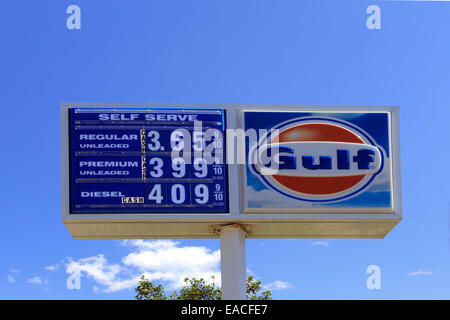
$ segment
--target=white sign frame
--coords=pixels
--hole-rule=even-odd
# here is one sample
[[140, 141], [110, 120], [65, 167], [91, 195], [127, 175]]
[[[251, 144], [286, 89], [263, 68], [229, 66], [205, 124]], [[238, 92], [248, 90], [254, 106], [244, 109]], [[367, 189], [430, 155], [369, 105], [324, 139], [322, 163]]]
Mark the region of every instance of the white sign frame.
[[[247, 238], [384, 238], [392, 228], [402, 220], [399, 119], [400, 113], [399, 107], [391, 106], [372, 107], [342, 106], [276, 105], [210, 104], [135, 103], [62, 103], [60, 107], [61, 127], [61, 218], [72, 235], [76, 239], [189, 238], [220, 238], [216, 231], [218, 226], [237, 224], [247, 226]], [[393, 211], [389, 212], [343, 210], [331, 212], [312, 213], [308, 212], [264, 212], [246, 213], [243, 205], [244, 183], [243, 165], [232, 164], [228, 166], [229, 191], [228, 196], [230, 213], [224, 214], [209, 213], [193, 214], [164, 213], [164, 214], [145, 213], [131, 214], [69, 214], [69, 132], [68, 109], [73, 108], [101, 108], [222, 108], [226, 110], [227, 129], [242, 127], [240, 110], [255, 110], [331, 112], [389, 112], [391, 121], [391, 139]]]

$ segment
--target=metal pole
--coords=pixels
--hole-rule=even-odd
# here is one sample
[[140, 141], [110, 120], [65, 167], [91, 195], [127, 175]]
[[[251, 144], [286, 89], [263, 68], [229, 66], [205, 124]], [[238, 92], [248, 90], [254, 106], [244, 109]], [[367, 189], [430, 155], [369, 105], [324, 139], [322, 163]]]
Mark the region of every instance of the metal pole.
[[222, 300], [247, 300], [246, 289], [246, 265], [245, 242], [246, 232], [238, 225], [231, 225], [220, 228], [220, 241], [221, 265]]

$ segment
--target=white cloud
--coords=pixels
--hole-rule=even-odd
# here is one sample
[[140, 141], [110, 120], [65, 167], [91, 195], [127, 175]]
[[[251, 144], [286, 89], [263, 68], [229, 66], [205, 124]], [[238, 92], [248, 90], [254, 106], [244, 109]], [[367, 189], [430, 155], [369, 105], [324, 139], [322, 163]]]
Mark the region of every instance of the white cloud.
[[8, 275], [7, 278], [8, 278], [8, 282], [10, 283], [14, 283], [17, 281], [10, 275]]
[[255, 277], [256, 275], [252, 270], [247, 268], [246, 271], [247, 276], [250, 276]]
[[109, 264], [103, 254], [98, 254], [100, 255], [85, 258], [81, 258], [76, 261], [68, 257], [68, 263], [65, 264], [66, 268], [66, 273], [70, 274], [74, 273], [87, 276], [87, 277], [92, 279], [96, 282], [106, 287], [105, 291], [108, 292], [117, 291], [123, 289], [124, 284], [122, 280], [118, 279], [118, 275], [123, 268], [117, 264]]
[[431, 270], [430, 271], [426, 271], [422, 269], [420, 269], [420, 270], [412, 272], [409, 272], [408, 275], [411, 276], [427, 276], [432, 275], [436, 272]]
[[135, 288], [142, 274], [151, 281], [163, 282], [168, 290], [173, 290], [183, 286], [185, 277], [203, 278], [206, 282], [211, 280], [211, 275], [214, 275], [216, 284], [220, 284], [220, 250], [213, 251], [205, 247], [180, 246], [178, 242], [167, 240], [146, 241], [142, 240], [123, 240], [122, 245], [132, 248], [132, 252], [121, 259], [121, 264], [109, 263], [103, 254], [76, 260], [71, 259], [65, 264], [67, 274], [78, 273], [91, 279], [96, 282], [95, 291], [112, 292]]
[[46, 266], [45, 269], [51, 271], [55, 271], [59, 269], [60, 267], [60, 265], [58, 264], [56, 265], [54, 265]]
[[325, 241], [315, 241], [310, 243], [313, 245], [316, 246], [328, 246], [329, 243]]
[[47, 279], [43, 279], [38, 276], [35, 276], [27, 280], [28, 283], [36, 285], [47, 285], [48, 283]]
[[266, 289], [274, 291], [277, 290], [282, 290], [289, 289], [293, 288], [291, 284], [288, 282], [286, 282], [277, 280], [269, 284], [262, 286]]
[[220, 250], [213, 251], [205, 247], [194, 247], [188, 246], [180, 247], [178, 242], [167, 240], [148, 241], [138, 240], [124, 240], [123, 245], [134, 247], [136, 251], [129, 254], [122, 259], [123, 264], [127, 266], [136, 268], [141, 271], [147, 273], [149, 280], [158, 280], [167, 282], [169, 289], [179, 288], [184, 284], [183, 280], [186, 276], [189, 277], [204, 278], [207, 282], [213, 274], [216, 282], [220, 283]]
[[10, 274], [7, 276], [8, 282], [9, 283], [15, 283], [16, 281], [15, 277], [19, 272], [19, 270], [15, 269], [9, 269], [9, 272], [14, 274], [14, 276]]

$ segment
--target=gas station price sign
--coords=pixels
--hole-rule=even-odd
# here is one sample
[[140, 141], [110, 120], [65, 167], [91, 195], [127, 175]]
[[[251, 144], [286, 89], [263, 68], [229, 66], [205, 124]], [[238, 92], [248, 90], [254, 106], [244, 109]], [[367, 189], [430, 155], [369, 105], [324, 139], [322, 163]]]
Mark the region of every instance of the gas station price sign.
[[91, 213], [228, 213], [227, 180], [227, 168], [224, 162], [225, 156], [225, 109], [156, 109], [70, 108], [69, 113], [70, 151], [70, 213], [76, 214]]

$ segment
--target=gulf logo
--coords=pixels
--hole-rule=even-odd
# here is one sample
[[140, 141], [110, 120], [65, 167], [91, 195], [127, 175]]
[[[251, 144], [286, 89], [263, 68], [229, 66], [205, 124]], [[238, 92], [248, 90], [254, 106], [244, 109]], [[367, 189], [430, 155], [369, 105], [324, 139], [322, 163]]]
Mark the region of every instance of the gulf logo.
[[249, 161], [251, 170], [269, 187], [284, 195], [295, 199], [312, 202], [326, 202], [347, 199], [361, 192], [371, 184], [377, 174], [382, 171], [385, 157], [382, 150], [368, 133], [353, 124], [338, 119], [319, 117], [308, 117], [289, 120], [278, 125], [273, 128], [259, 140], [257, 145], [251, 148], [249, 152]]

